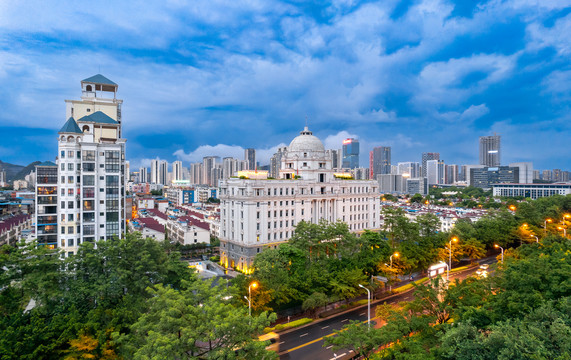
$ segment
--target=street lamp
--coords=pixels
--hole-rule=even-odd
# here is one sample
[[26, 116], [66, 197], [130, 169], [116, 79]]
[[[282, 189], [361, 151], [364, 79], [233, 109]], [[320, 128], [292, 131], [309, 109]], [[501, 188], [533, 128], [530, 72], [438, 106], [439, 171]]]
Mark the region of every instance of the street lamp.
[[258, 285], [258, 283], [254, 281], [255, 282], [250, 283], [248, 288], [249, 294], [248, 298], [245, 297], [247, 296], [244, 296], [248, 302], [249, 308], [249, 316], [251, 316], [251, 290], [252, 288], [256, 289]]
[[496, 248], [500, 248], [501, 250], [501, 261], [503, 265], [504, 255], [504, 251], [503, 247], [502, 247], [497, 244], [495, 244], [494, 247]]
[[[398, 257], [400, 253], [396, 252], [390, 256], [390, 265], [389, 267], [392, 271], [392, 266], [393, 262], [392, 260], [393, 256]], [[389, 285], [389, 291], [392, 291], [392, 285]]]
[[530, 234], [530, 236], [535, 238], [537, 243], [539, 242], [539, 240], [537, 236], [532, 234]]
[[517, 209], [515, 205], [510, 205], [509, 208], [511, 211], [515, 211]]
[[[453, 236], [449, 243], [449, 261], [448, 272], [450, 271], [451, 267], [451, 258], [452, 254], [451, 250], [452, 242], [457, 242], [458, 240], [458, 238]], [[447, 276], [448, 278], [448, 273]]]
[[550, 224], [553, 220], [549, 218], [547, 218], [548, 219], [545, 219], [544, 223], [544, 227], [546, 234], [547, 232], [547, 225], [548, 221]]
[[393, 254], [390, 256], [390, 267], [392, 270], [392, 264], [393, 264], [392, 260], [393, 256], [398, 257], [399, 255], [399, 253], [397, 252]]
[[564, 227], [558, 226], [557, 229], [559, 230], [563, 230], [564, 234], [564, 237], [566, 237], [566, 228]]
[[371, 294], [370, 290], [364, 286], [360, 284], [358, 284], [359, 286], [360, 287], [366, 290], [368, 294], [368, 330], [370, 330], [370, 310]]

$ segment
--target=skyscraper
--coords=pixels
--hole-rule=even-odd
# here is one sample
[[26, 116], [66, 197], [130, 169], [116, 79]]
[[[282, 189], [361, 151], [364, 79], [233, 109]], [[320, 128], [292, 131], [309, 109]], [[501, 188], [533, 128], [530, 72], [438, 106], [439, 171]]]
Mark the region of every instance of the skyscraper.
[[444, 161], [438, 160], [429, 160], [426, 162], [428, 185], [439, 184], [445, 184], [445, 166]]
[[248, 169], [251, 170], [255, 170], [256, 166], [256, 152], [254, 148], [249, 148], [245, 149], [245, 160], [248, 161]]
[[[37, 212], [40, 216], [49, 210], [50, 214], [57, 208], [56, 222], [57, 232], [57, 241], [53, 245], [54, 233], [46, 233], [47, 229], [38, 229], [38, 235], [47, 235], [41, 240], [55, 247], [62, 248], [66, 256], [75, 253], [78, 245], [86, 241], [90, 242], [108, 239], [113, 236], [121, 237], [125, 230], [125, 139], [121, 138], [121, 109], [122, 101], [116, 98], [118, 85], [100, 74], [81, 81], [82, 93], [81, 100], [66, 100], [66, 122], [58, 133], [57, 184], [59, 195], [59, 205], [41, 208], [45, 199], [38, 199]], [[51, 197], [49, 203], [53, 201], [53, 185], [53, 167], [49, 166], [38, 167], [37, 194], [43, 197], [47, 191]], [[38, 218], [37, 224], [48, 220], [42, 218]]]
[[343, 158], [342, 167], [352, 169], [359, 167], [359, 140], [352, 138], [347, 139], [343, 140]]
[[427, 177], [427, 161], [432, 160], [440, 160], [440, 154], [438, 153], [434, 153], [428, 152], [430, 153], [422, 153], [422, 162], [421, 173], [421, 177]]
[[215, 167], [217, 160], [219, 160], [219, 157], [215, 156], [207, 156], [203, 158], [203, 184], [206, 184], [210, 186], [215, 186], [214, 180], [212, 176], [212, 171]]
[[183, 180], [183, 170], [182, 161], [174, 161], [172, 167], [173, 172], [173, 176], [172, 179], [175, 180]]
[[148, 182], [148, 178], [147, 169], [146, 167], [141, 167], [139, 170], [139, 182], [142, 183], [146, 183]]
[[383, 146], [373, 148], [369, 155], [369, 163], [370, 179], [376, 179], [376, 176], [382, 174], [391, 174], [391, 147]]
[[159, 160], [158, 158], [156, 159], [151, 160], [151, 183], [154, 184], [158, 184], [159, 182]]
[[160, 160], [159, 163], [159, 179], [158, 183], [163, 185], [167, 185], [168, 183], [168, 162], [165, 160]]
[[483, 136], [479, 138], [479, 156], [480, 164], [489, 167], [496, 167], [500, 166], [501, 158], [501, 146], [500, 142], [501, 138], [500, 135], [494, 135], [492, 136]]
[[199, 184], [203, 184], [203, 177], [204, 179], [203, 172], [203, 164], [201, 163], [191, 163], [190, 168], [190, 182], [197, 185]]

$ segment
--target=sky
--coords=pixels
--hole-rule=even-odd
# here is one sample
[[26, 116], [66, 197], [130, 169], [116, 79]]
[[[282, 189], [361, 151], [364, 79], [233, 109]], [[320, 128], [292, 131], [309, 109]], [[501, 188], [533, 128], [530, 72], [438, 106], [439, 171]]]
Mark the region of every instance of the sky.
[[150, 159], [183, 160], [185, 167], [207, 155], [244, 157], [244, 148], [254, 147], [263, 166], [278, 146], [287, 145], [307, 125], [329, 148], [340, 149], [343, 138], [359, 138], [361, 146], [361, 166], [368, 167], [368, 152], [375, 146], [392, 146], [392, 164], [402, 161], [420, 161], [422, 152], [438, 152], [447, 164], [474, 164], [478, 162], [478, 137], [496, 133], [502, 136], [502, 163], [533, 161], [535, 169], [571, 169], [571, 0], [409, 1], [317, 1], [235, 0], [96, 1], [0, 0], [0, 159], [4, 161], [23, 165], [36, 160], [53, 160], [57, 154], [57, 132], [65, 122], [65, 99], [77, 99], [81, 96], [80, 80], [100, 73], [119, 84], [118, 97], [124, 100], [122, 111], [128, 158], [132, 168], [149, 165]]

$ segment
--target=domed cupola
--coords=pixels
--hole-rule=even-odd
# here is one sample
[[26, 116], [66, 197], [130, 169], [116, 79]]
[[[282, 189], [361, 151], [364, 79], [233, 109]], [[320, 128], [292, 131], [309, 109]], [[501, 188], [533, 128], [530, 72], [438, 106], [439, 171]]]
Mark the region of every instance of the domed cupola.
[[316, 152], [324, 152], [325, 150], [323, 143], [315, 136], [309, 130], [307, 126], [301, 131], [299, 136], [295, 137], [291, 142], [288, 148], [288, 152], [303, 152], [307, 153]]

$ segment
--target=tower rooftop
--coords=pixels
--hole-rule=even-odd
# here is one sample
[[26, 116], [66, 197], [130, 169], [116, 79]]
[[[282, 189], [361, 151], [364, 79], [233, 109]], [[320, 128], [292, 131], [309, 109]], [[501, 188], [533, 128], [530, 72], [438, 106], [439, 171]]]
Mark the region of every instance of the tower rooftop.
[[63, 126], [58, 133], [77, 133], [82, 134], [82, 132], [73, 117], [70, 117]]
[[105, 85], [109, 85], [118, 86], [118, 85], [109, 79], [104, 76], [100, 74], [95, 75], [81, 81], [82, 83], [86, 82], [96, 84]]

